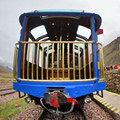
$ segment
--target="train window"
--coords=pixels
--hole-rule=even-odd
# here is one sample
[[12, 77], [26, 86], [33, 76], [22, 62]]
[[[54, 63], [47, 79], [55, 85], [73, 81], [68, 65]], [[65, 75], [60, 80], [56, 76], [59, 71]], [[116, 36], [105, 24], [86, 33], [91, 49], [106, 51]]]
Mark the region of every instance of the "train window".
[[39, 26], [37, 27], [32, 30], [31, 31], [31, 32], [35, 39], [36, 39], [41, 36], [47, 34], [47, 32], [44, 25]]
[[[77, 34], [81, 35], [87, 38], [88, 40], [91, 34], [91, 30], [83, 26], [79, 25], [78, 27]], [[83, 39], [83, 41], [84, 41], [84, 40]]]
[[[35, 45], [33, 44], [28, 44], [27, 51], [27, 57], [26, 55], [27, 58], [25, 59], [31, 63], [32, 63], [32, 60], [34, 65], [34, 56], [32, 59], [32, 54], [34, 54]], [[28, 41], [31, 42], [32, 42], [31, 38], [29, 38]], [[29, 58], [28, 59], [28, 57], [29, 57]]]

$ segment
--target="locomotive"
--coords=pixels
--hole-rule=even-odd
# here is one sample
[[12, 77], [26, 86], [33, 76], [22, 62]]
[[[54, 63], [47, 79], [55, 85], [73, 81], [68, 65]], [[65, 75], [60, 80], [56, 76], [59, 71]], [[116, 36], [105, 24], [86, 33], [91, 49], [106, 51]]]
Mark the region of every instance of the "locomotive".
[[[64, 114], [71, 112], [76, 104], [80, 104], [91, 101], [89, 95], [92, 96], [94, 92], [101, 96], [100, 91], [102, 92], [106, 87], [104, 80], [104, 69], [103, 52], [103, 48], [102, 44], [98, 42], [98, 34], [101, 34], [100, 26], [101, 24], [101, 18], [98, 14], [92, 13], [88, 13], [83, 11], [63, 10], [48, 10], [50, 11], [42, 10], [35, 10], [34, 12], [30, 12], [22, 14], [19, 19], [20, 23], [22, 27], [19, 42], [15, 44], [14, 61], [13, 73], [16, 80], [13, 84], [14, 90], [18, 91], [20, 99], [21, 98], [27, 95], [25, 99], [29, 104], [33, 99], [36, 104], [40, 104], [51, 113]], [[69, 105], [70, 109], [67, 111], [61, 110], [61, 106]]]

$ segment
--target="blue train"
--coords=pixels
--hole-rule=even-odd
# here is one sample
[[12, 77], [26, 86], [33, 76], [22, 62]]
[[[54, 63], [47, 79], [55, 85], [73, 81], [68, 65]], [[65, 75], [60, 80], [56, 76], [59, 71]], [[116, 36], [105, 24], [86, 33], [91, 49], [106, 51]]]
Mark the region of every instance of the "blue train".
[[[104, 73], [103, 49], [102, 44], [98, 42], [98, 34], [101, 34], [103, 32], [100, 28], [101, 22], [101, 17], [97, 14], [91, 13], [87, 13], [83, 11], [59, 10], [42, 11], [37, 11], [22, 14], [19, 20], [22, 27], [19, 42], [15, 44], [14, 67], [14, 77], [16, 78], [16, 82], [13, 83], [14, 90], [18, 91], [20, 98], [27, 95], [25, 99], [29, 104], [33, 99], [36, 104], [41, 104], [44, 108], [53, 113], [64, 114], [68, 113], [72, 111], [76, 103], [79, 104], [85, 102], [89, 102], [91, 97], [87, 97], [95, 92], [100, 95], [99, 92], [105, 90]], [[70, 110], [66, 111], [60, 111], [62, 105], [70, 105]], [[24, 95], [20, 93], [23, 91]]]

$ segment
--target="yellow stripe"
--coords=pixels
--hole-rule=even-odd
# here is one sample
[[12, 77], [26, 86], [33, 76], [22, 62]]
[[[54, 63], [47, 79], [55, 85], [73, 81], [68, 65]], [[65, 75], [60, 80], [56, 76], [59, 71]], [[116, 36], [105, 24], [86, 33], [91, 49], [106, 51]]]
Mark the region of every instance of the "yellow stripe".
[[101, 101], [101, 99], [97, 99], [97, 101]]
[[104, 106], [108, 106], [109, 104], [108, 103]]
[[112, 111], [116, 109], [116, 107], [114, 107], [111, 109]]
[[111, 105], [106, 108], [111, 108], [113, 106]]
[[[107, 108], [111, 108], [112, 111], [114, 111], [116, 113], [120, 112], [120, 110], [116, 110], [116, 111], [114, 111], [117, 108], [112, 106], [112, 105], [110, 105], [104, 101], [97, 97], [95, 95], [94, 97], [98, 101], [105, 105], [104, 106], [107, 106]], [[114, 93], [112, 93], [113, 95]], [[108, 92], [108, 91], [107, 91]], [[111, 92], [110, 93], [111, 93]], [[112, 107], [112, 108], [111, 107]]]
[[94, 96], [95, 99], [100, 99], [98, 97]]
[[120, 112], [120, 110], [115, 110], [117, 111], [113, 111], [116, 113]]
[[98, 69], [100, 69], [100, 63], [98, 62], [97, 61]]
[[104, 104], [106, 104], [106, 102], [101, 103]]
[[120, 95], [109, 91], [105, 90], [104, 91], [115, 95], [120, 96]]
[[95, 97], [94, 97], [97, 101], [99, 98]]
[[100, 100], [100, 102], [105, 102], [102, 100]]
[[99, 99], [97, 100], [100, 102], [103, 100]]
[[105, 101], [100, 102], [103, 104], [104, 102]]

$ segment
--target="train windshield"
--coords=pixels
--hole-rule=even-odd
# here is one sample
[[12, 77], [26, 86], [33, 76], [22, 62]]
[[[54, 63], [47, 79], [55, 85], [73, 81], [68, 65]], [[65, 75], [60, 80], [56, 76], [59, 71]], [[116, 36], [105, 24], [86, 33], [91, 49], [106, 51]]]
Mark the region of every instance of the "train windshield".
[[27, 41], [28, 37], [32, 39], [32, 41], [44, 41], [44, 39], [49, 38], [46, 40], [55, 41], [88, 41], [92, 41], [91, 36], [91, 25], [90, 21], [91, 21], [90, 17], [86, 17], [68, 16], [40, 16], [38, 17], [29, 17], [27, 23], [26, 36], [26, 40], [24, 37], [23, 41]]

